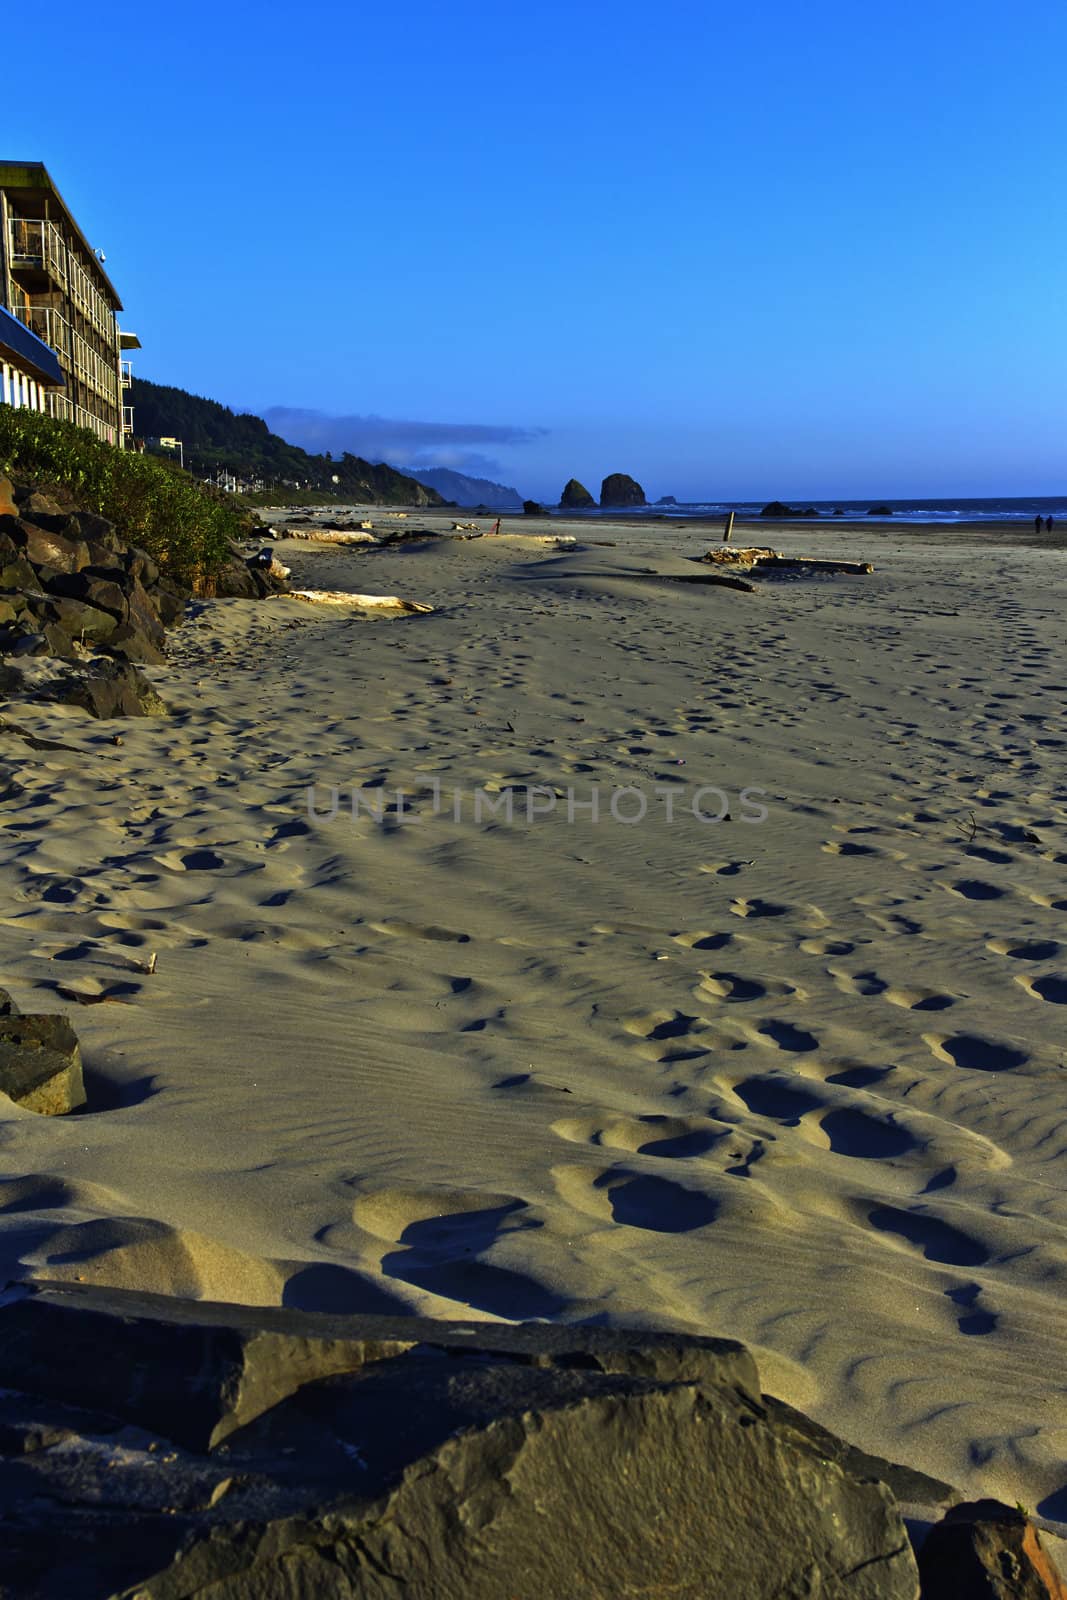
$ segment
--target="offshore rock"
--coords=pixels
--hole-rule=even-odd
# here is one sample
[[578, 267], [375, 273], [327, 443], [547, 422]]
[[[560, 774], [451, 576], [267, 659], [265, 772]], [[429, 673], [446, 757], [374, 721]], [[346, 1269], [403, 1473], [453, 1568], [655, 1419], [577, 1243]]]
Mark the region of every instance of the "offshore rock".
[[559, 503], [561, 508], [574, 509], [583, 509], [594, 508], [596, 504], [594, 498], [588, 489], [575, 478], [571, 478], [563, 489]]
[[632, 477], [621, 473], [608, 475], [601, 483], [600, 507], [623, 507], [644, 506], [646, 501], [643, 489]]

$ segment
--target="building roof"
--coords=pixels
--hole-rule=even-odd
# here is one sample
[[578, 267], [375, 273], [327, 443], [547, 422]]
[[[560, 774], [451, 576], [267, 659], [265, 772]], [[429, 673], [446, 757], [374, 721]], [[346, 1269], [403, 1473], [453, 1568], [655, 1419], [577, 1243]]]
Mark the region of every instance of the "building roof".
[[12, 362], [37, 381], [48, 387], [65, 386], [65, 378], [57, 357], [52, 349], [16, 318], [0, 306], [0, 355], [4, 360]]
[[0, 160], [0, 189], [10, 192], [20, 206], [29, 206], [28, 215], [44, 216], [46, 207], [51, 217], [58, 211], [83, 247], [88, 264], [101, 287], [116, 310], [123, 310], [122, 304], [114, 287], [65, 203], [43, 163], [4, 161]]

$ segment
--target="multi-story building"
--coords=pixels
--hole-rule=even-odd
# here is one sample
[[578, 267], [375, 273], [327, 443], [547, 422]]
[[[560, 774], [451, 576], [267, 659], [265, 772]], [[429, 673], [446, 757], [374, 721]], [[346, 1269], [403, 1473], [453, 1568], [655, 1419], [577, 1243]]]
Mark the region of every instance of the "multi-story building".
[[[130, 380], [129, 362], [122, 352], [141, 347], [136, 335], [118, 329], [117, 314], [123, 306], [103, 267], [103, 255], [91, 249], [43, 164], [0, 161], [0, 305], [56, 354], [64, 386], [37, 385], [38, 408], [74, 422], [121, 447], [133, 432], [132, 409], [122, 402]], [[9, 403], [30, 403], [5, 394], [1, 398]]]

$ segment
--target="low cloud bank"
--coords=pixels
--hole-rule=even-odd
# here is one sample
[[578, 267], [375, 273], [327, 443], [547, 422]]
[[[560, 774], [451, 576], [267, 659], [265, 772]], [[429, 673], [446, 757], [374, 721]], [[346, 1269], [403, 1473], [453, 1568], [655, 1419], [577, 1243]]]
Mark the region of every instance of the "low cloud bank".
[[449, 467], [468, 474], [491, 475], [501, 470], [499, 460], [485, 453], [485, 446], [513, 447], [531, 444], [548, 436], [549, 429], [498, 424], [429, 422], [385, 418], [373, 415], [334, 415], [310, 409], [271, 407], [262, 414], [272, 431], [314, 453], [340, 454], [346, 451], [374, 462], [383, 461], [417, 467]]

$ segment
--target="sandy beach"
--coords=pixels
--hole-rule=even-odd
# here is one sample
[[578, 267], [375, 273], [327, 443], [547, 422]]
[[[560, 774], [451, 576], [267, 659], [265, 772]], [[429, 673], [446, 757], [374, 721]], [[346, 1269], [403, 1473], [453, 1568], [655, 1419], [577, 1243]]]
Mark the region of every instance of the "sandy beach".
[[[864, 1448], [1067, 1524], [1064, 1290], [1067, 1283], [1067, 728], [1064, 717], [1065, 541], [1031, 528], [739, 527], [734, 541], [875, 563], [871, 576], [764, 580], [753, 594], [683, 582], [714, 535], [697, 524], [516, 518], [500, 537], [348, 549], [293, 539], [276, 547], [299, 587], [399, 597], [434, 609], [393, 615], [295, 599], [197, 602], [152, 678], [173, 716], [97, 723], [71, 708], [4, 705], [1, 978], [23, 1010], [63, 1010], [82, 1039], [90, 1106], [65, 1118], [0, 1105], [0, 1279], [63, 1279], [259, 1305], [672, 1328], [737, 1338], [753, 1347], [767, 1388]], [[450, 531], [454, 515], [362, 509], [351, 520]]]

